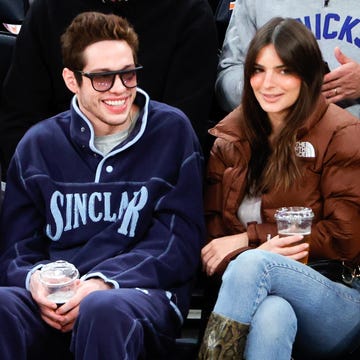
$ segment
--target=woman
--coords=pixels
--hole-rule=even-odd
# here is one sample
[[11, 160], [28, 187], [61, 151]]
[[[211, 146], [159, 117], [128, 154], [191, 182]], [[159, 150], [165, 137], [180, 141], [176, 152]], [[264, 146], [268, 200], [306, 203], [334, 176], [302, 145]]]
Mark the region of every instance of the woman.
[[[315, 38], [309, 30], [295, 19], [274, 18], [259, 30], [250, 44], [244, 67], [244, 88], [241, 106], [228, 115], [211, 132], [216, 138], [208, 164], [206, 203], [209, 242], [202, 250], [203, 265], [208, 275], [220, 274], [226, 268], [216, 303], [208, 323], [199, 355], [199, 359], [242, 359], [244, 350], [246, 360], [289, 360], [293, 353], [296, 359], [329, 359], [350, 351], [360, 342], [360, 278], [355, 276], [360, 262], [360, 143], [360, 124], [356, 118], [335, 105], [327, 103], [320, 90], [325, 69], [323, 60]], [[296, 244], [302, 236], [278, 237], [274, 215], [275, 210], [284, 206], [304, 206], [312, 208], [315, 214], [310, 244]], [[297, 262], [309, 253], [310, 260], [325, 259], [337, 260], [354, 269], [349, 286], [330, 280], [311, 268]]]

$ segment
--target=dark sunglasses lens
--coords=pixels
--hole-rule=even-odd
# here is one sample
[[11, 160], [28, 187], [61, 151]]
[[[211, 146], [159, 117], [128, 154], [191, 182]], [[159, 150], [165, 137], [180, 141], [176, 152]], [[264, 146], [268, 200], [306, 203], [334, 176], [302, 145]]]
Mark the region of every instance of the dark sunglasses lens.
[[98, 91], [106, 91], [110, 89], [112, 87], [114, 80], [115, 75], [113, 74], [111, 75], [102, 75], [96, 76], [92, 78], [93, 83], [93, 87]]
[[134, 70], [122, 74], [120, 75], [122, 79], [123, 85], [129, 88], [136, 87], [137, 85], [137, 80], [136, 71]]

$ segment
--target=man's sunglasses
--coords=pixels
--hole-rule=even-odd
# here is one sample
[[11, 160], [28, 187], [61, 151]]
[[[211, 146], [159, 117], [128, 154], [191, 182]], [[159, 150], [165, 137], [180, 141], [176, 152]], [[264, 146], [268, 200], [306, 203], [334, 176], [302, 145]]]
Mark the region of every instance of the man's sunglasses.
[[90, 79], [93, 89], [99, 92], [105, 92], [111, 89], [113, 86], [117, 75], [119, 76], [123, 85], [127, 88], [133, 88], [137, 86], [137, 71], [143, 68], [140, 64], [134, 68], [122, 70], [93, 73], [84, 72], [79, 70], [75, 70], [74, 72], [79, 74]]

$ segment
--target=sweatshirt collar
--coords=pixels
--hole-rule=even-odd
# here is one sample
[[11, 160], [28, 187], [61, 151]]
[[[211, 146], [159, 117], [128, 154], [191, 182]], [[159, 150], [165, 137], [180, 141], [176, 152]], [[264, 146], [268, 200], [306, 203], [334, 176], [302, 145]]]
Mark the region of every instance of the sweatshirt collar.
[[[82, 148], [89, 148], [93, 152], [102, 155], [96, 148], [94, 144], [94, 140], [95, 136], [93, 127], [90, 121], [81, 111], [78, 106], [76, 94], [71, 101], [71, 108], [70, 137]], [[129, 147], [141, 137], [146, 127], [148, 119], [149, 97], [147, 93], [138, 87], [135, 102], [139, 107], [139, 116], [136, 125], [128, 139], [122, 144], [122, 149]]]

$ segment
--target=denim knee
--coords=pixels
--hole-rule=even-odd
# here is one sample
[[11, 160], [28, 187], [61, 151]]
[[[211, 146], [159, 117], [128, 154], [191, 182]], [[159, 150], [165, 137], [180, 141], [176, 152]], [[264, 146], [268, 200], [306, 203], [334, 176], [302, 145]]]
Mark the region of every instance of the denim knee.
[[[221, 315], [226, 316], [243, 323], [249, 323], [260, 302], [267, 296], [268, 289], [267, 278], [267, 272], [266, 268], [267, 264], [266, 258], [267, 252], [255, 250], [250, 250], [243, 253], [230, 263], [223, 276], [222, 282], [217, 301], [213, 310]], [[233, 307], [234, 302], [238, 305]]]
[[270, 253], [265, 251], [255, 249], [246, 251], [241, 254], [235, 259], [231, 261], [222, 278], [223, 282], [229, 281], [231, 282], [240, 277], [242, 280], [248, 279], [250, 280], [256, 278], [258, 274], [263, 272], [268, 259]]
[[283, 338], [285, 334], [294, 340], [297, 330], [297, 317], [291, 305], [284, 299], [278, 296], [268, 295], [258, 308], [255, 314], [251, 325], [258, 328], [262, 332], [272, 341], [278, 341], [279, 338]]
[[270, 295], [264, 299], [255, 313], [250, 325], [250, 329], [245, 350], [246, 355], [246, 359], [252, 360], [265, 359], [275, 359], [279, 360], [286, 359], [290, 359], [293, 345], [296, 336], [297, 328], [297, 319], [294, 311], [290, 304], [281, 297]]

